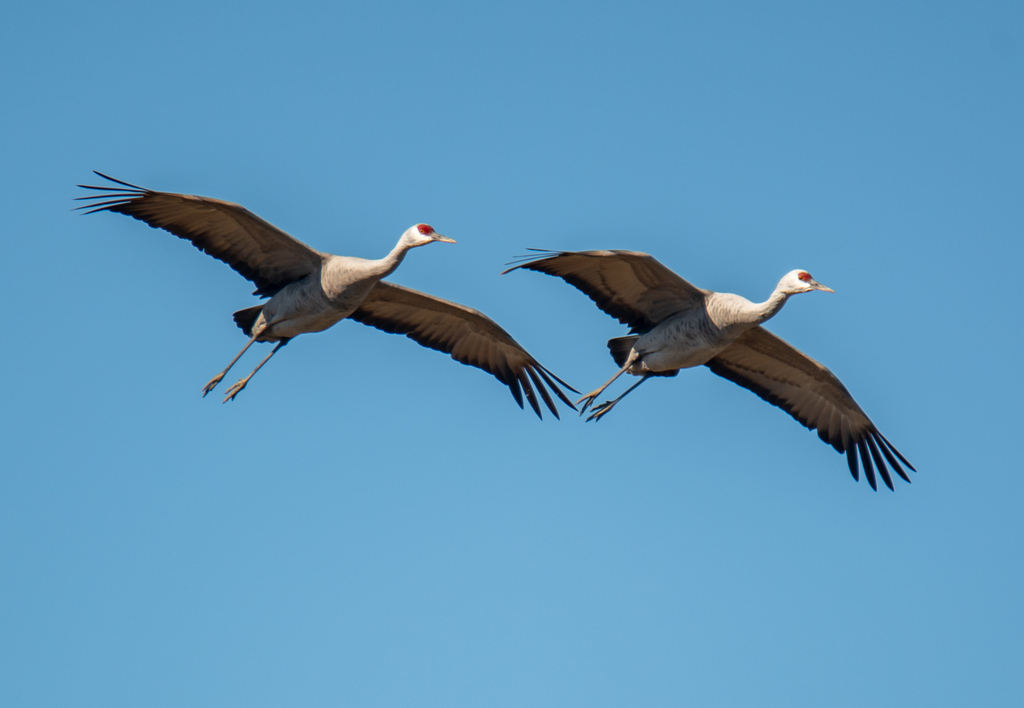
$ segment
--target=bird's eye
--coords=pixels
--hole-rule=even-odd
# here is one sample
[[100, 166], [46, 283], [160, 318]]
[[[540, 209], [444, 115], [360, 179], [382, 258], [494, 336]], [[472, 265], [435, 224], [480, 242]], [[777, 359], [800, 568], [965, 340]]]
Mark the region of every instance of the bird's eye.
[[434, 229], [430, 226], [425, 224], [419, 224], [418, 227], [419, 232], [424, 235], [428, 235], [434, 233]]
[[805, 272], [801, 272], [797, 275], [799, 279], [806, 282], [811, 280], [811, 276], [809, 273]]

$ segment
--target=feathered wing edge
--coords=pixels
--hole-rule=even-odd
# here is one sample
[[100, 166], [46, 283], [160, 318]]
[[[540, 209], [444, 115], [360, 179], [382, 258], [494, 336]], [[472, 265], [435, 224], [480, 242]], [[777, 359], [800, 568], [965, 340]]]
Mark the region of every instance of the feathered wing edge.
[[[871, 487], [877, 491], [876, 470], [888, 488], [894, 490], [893, 481], [886, 463], [906, 482], [912, 482], [899, 463], [916, 472], [912, 464], [881, 434], [837, 378], [826, 368], [762, 328], [758, 327], [759, 332], [750, 331], [751, 338], [769, 340], [773, 347], [784, 346], [793, 353], [788, 356], [798, 356], [805, 360], [804, 367], [814, 367], [818, 376], [828, 378], [827, 384], [840, 392], [840, 396], [829, 396], [805, 387], [800, 389], [800, 395], [817, 397], [810, 405], [786, 398], [782, 389], [798, 386], [791, 382], [773, 379], [765, 372], [752, 369], [730, 360], [729, 348], [707, 363], [712, 372], [750, 390], [767, 402], [782, 409], [808, 429], [817, 430], [819, 438], [840, 453], [845, 453], [851, 474], [859, 482], [859, 471], [861, 464]], [[762, 357], [770, 357], [764, 350], [746, 348], [746, 334], [733, 344]], [[775, 358], [771, 360], [776, 365], [785, 366], [807, 375], [792, 363]]]
[[703, 301], [705, 292], [691, 284], [648, 254], [639, 252], [612, 250], [578, 251], [556, 251], [529, 248], [534, 254], [521, 256], [508, 263], [511, 267], [503, 271], [502, 275], [518, 269], [531, 270], [561, 279], [586, 295], [601, 310], [629, 327], [632, 333], [646, 333], [669, 316]]
[[[575, 393], [579, 392], [538, 362], [502, 328], [487, 316], [471, 308], [382, 280], [374, 288], [364, 302], [349, 318], [389, 333], [404, 335], [421, 345], [448, 354], [456, 361], [485, 371], [507, 386], [520, 408], [524, 408], [523, 393], [538, 417], [542, 419], [541, 399], [556, 418], [560, 418], [557, 408], [545, 385], [551, 389], [561, 401], [575, 411], [575, 406], [557, 384]], [[484, 356], [478, 348], [459, 348], [460, 344], [469, 333], [485, 335], [490, 346]], [[438, 331], [436, 317], [442, 317], [449, 328]], [[472, 332], [452, 332], [472, 326]], [[516, 354], [520, 361], [510, 360], [509, 354]]]
[[193, 195], [177, 194], [146, 189], [111, 177], [98, 171], [93, 172], [101, 177], [121, 187], [109, 187], [80, 184], [80, 188], [102, 193], [75, 198], [89, 203], [76, 208], [86, 214], [107, 211], [124, 214], [190, 242], [201, 251], [223, 262], [258, 287], [253, 294], [270, 298], [288, 284], [304, 277], [317, 269], [324, 255], [237, 204]]
[[95, 174], [111, 182], [121, 185], [126, 189], [89, 185], [76, 185], [84, 189], [107, 192], [103, 195], [79, 197], [74, 200], [83, 200], [109, 199], [109, 201], [84, 205], [75, 209], [84, 211], [85, 215], [106, 210], [110, 207], [120, 205], [138, 196], [152, 192], [150, 190], [113, 178], [98, 171], [94, 171]]

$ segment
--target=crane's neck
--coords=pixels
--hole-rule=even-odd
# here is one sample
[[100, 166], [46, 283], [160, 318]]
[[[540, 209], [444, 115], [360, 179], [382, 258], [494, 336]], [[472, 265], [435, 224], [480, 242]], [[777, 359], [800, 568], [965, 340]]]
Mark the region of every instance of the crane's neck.
[[757, 319], [756, 324], [760, 324], [771, 318], [780, 311], [787, 301], [790, 295], [777, 286], [777, 287], [766, 301], [755, 306]]
[[766, 301], [759, 303], [753, 303], [746, 301], [736, 310], [733, 324], [740, 324], [750, 326], [758, 325], [770, 319], [779, 312], [788, 299], [789, 294], [783, 291], [780, 284]]
[[377, 269], [380, 278], [386, 277], [395, 271], [402, 262], [408, 252], [413, 246], [406, 242], [403, 237], [386, 257], [377, 261]]

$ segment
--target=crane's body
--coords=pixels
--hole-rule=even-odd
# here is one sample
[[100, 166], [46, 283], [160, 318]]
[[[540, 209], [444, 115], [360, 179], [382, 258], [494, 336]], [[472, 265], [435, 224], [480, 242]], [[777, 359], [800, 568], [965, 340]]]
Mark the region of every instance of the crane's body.
[[679, 370], [705, 365], [716, 374], [745, 387], [772, 404], [782, 408], [808, 428], [816, 429], [821, 439], [846, 455], [852, 476], [858, 480], [860, 463], [872, 488], [876, 488], [875, 468], [890, 490], [893, 486], [886, 462], [906, 481], [910, 481], [899, 462], [914, 470], [913, 466], [885, 439], [835, 375], [825, 367], [760, 326], [779, 312], [791, 295], [818, 290], [834, 292], [813, 279], [807, 271], [794, 270], [784, 276], [766, 302], [754, 303], [736, 294], [714, 292], [695, 287], [646, 253], [607, 250], [572, 252], [540, 251], [541, 255], [528, 257], [508, 270], [527, 269], [559, 277], [585, 293], [601, 309], [631, 328], [632, 335], [610, 339], [607, 346], [620, 369], [610, 380], [579, 400], [581, 415], [609, 385], [625, 372], [642, 378], [618, 397], [594, 407], [588, 420], [600, 420], [641, 383], [655, 376], [675, 376]]
[[701, 298], [659, 323], [647, 333], [637, 336], [631, 347], [632, 362], [626, 373], [639, 376], [650, 374], [670, 374], [682, 369], [705, 365], [728, 347], [747, 330], [766, 321], [775, 315], [785, 303], [789, 296], [785, 289], [797, 271], [793, 271], [784, 278], [769, 299], [763, 303], [754, 303], [739, 295], [704, 291]]
[[327, 254], [318, 270], [286, 286], [264, 304], [249, 333], [259, 341], [270, 342], [291, 339], [300, 334], [324, 331], [352, 314], [364, 301], [380, 280], [396, 270], [411, 246], [400, 242], [386, 258], [375, 260]]

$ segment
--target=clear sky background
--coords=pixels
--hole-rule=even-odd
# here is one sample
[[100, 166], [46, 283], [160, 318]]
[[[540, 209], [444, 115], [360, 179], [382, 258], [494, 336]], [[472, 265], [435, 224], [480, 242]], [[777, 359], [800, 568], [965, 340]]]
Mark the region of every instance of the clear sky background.
[[[0, 13], [0, 136], [4, 331], [0, 388], [0, 704], [7, 706], [1010, 706], [1024, 702], [1024, 479], [1021, 462], [1021, 246], [1024, 233], [1024, 6], [1020, 3], [678, 3], [96, 3], [10, 3]], [[852, 481], [844, 459], [781, 411], [703, 368], [646, 384], [596, 426], [569, 415], [540, 422], [492, 378], [406, 340], [350, 321], [294, 341], [228, 406], [199, 392], [245, 342], [230, 313], [255, 303], [250, 283], [185, 242], [120, 215], [70, 212], [93, 168], [146, 187], [234, 200], [322, 251], [380, 258], [409, 225], [424, 220], [460, 242], [414, 250], [392, 280], [482, 309], [556, 373], [586, 392], [615, 372], [604, 341], [626, 331], [571, 286], [536, 273], [497, 274], [525, 248], [646, 250], [696, 285], [764, 300], [785, 272], [802, 267], [838, 292], [795, 297], [768, 327], [831, 368], [920, 472], [891, 492]], [[245, 357], [240, 374], [268, 349]]]

